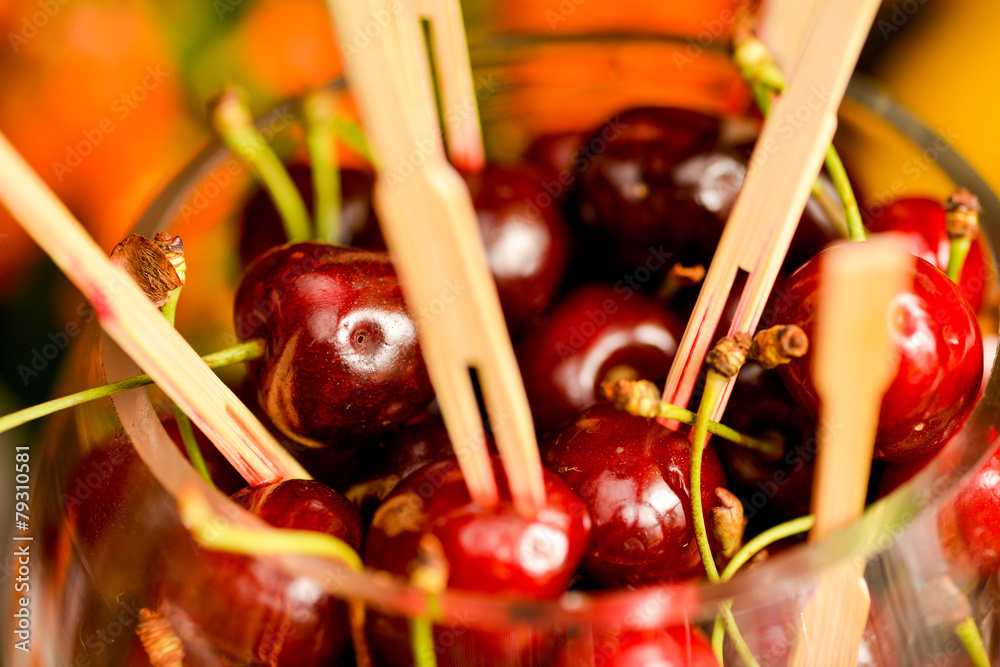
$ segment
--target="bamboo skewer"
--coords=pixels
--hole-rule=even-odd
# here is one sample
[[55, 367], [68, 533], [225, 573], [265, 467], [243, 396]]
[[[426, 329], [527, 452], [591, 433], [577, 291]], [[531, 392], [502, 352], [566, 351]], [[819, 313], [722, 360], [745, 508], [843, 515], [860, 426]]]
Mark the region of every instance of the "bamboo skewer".
[[788, 80], [792, 77], [800, 60], [807, 36], [812, 32], [818, 15], [817, 10], [820, 0], [765, 0], [759, 12], [759, 36]]
[[[816, 521], [808, 537], [811, 542], [820, 542], [857, 519], [864, 509], [879, 412], [884, 393], [892, 380], [898, 360], [891, 352], [890, 336], [890, 301], [906, 287], [915, 256], [886, 238], [831, 249], [822, 258], [816, 332], [814, 336], [813, 379], [821, 401], [818, 457], [811, 509]], [[818, 587], [802, 616], [802, 623], [789, 665], [855, 665], [869, 610], [869, 593], [863, 577], [863, 559], [834, 565], [820, 576]]]
[[[458, 94], [474, 101], [461, 21], [455, 0], [430, 1], [424, 5], [409, 4], [362, 50], [347, 50], [347, 74], [377, 159], [375, 199], [384, 233], [409, 306], [417, 320], [423, 354], [471, 497], [486, 508], [497, 503], [498, 493], [469, 369], [478, 373], [491, 425], [501, 454], [517, 512], [531, 518], [545, 503], [544, 481], [530, 411], [480, 237], [475, 212], [467, 187], [445, 158], [436, 115], [427, 111], [433, 99], [419, 17], [432, 17], [441, 90], [446, 102]], [[386, 0], [329, 0], [342, 45], [377, 12], [389, 12]], [[448, 135], [450, 149], [469, 163], [481, 162], [482, 150], [478, 132], [466, 127]]]
[[250, 484], [255, 485], [291, 478], [310, 478], [306, 472], [209, 368], [124, 272], [114, 266], [81, 225], [21, 157], [4, 136], [0, 134], [0, 199], [22, 226], [81, 291], [94, 307], [102, 327], [115, 340], [206, 435]]
[[[687, 404], [738, 269], [750, 272], [728, 335], [754, 331], [759, 321], [830, 141], [836, 128], [836, 112], [879, 4], [877, 0], [825, 0], [816, 8], [813, 31], [807, 39], [796, 71], [785, 92], [776, 102], [764, 126], [751, 157], [744, 184], [738, 196], [694, 308], [667, 379], [663, 397], [666, 402], [683, 407]], [[731, 381], [711, 419], [719, 420], [733, 385]]]

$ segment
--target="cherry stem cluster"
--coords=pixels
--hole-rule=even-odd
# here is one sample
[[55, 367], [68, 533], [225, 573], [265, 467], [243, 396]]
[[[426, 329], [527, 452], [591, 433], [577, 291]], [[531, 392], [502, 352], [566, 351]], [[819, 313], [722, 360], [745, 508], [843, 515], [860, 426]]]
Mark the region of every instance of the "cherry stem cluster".
[[[770, 114], [773, 96], [783, 94], [786, 84], [785, 77], [773, 60], [765, 45], [747, 30], [737, 30], [734, 36], [734, 60], [744, 79], [750, 85], [757, 108], [765, 118]], [[832, 143], [828, 148], [824, 159], [824, 163], [841, 203], [846, 221], [848, 237], [853, 241], [864, 241], [866, 237], [858, 203], [841, 159]], [[812, 186], [812, 195], [826, 207], [827, 193], [822, 183], [817, 179]]]
[[[132, 389], [153, 384], [152, 378], [147, 373], [78, 392], [29, 407], [0, 417], [0, 434], [38, 418], [97, 399], [114, 395]], [[252, 339], [245, 342], [202, 357], [208, 366], [214, 369], [262, 357], [266, 348], [262, 339]]]

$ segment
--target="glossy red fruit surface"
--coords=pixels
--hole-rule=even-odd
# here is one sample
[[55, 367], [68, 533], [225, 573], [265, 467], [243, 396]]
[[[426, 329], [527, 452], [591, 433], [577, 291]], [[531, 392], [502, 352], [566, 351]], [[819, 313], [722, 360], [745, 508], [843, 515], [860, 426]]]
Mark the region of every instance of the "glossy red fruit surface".
[[952, 504], [946, 511], [952, 513], [961, 550], [969, 561], [974, 564], [984, 579], [994, 575], [1000, 570], [1000, 450], [997, 451], [971, 477], [962, 487]]
[[597, 233], [595, 241], [613, 249], [618, 260], [634, 267], [644, 263], [651, 247], [663, 245], [668, 253], [680, 253], [687, 240], [679, 229], [674, 229], [674, 170], [678, 163], [696, 152], [709, 148], [718, 140], [718, 119], [683, 109], [646, 107], [630, 109], [607, 121], [589, 140], [587, 153], [581, 156], [587, 163], [577, 181], [578, 212], [583, 225]]
[[[593, 521], [593, 530], [582, 568], [592, 579], [605, 586], [642, 585], [705, 574], [694, 535], [689, 484], [691, 449], [686, 435], [665, 428], [654, 421], [622, 412], [607, 404], [598, 404], [587, 409], [543, 446], [543, 460], [548, 467], [557, 472], [584, 501]], [[717, 456], [711, 442], [704, 453], [702, 468], [702, 504], [708, 526], [712, 507], [721, 506], [713, 491], [727, 485]], [[712, 537], [713, 550], [719, 546]]]
[[[373, 173], [352, 169], [344, 169], [340, 171], [341, 187], [341, 211], [340, 242], [345, 245], [349, 244], [374, 249], [384, 249], [384, 242], [381, 237], [372, 204], [374, 177]], [[244, 206], [239, 225], [238, 249], [242, 265], [245, 266], [269, 249], [288, 242], [281, 218], [270, 197], [265, 190], [257, 189]], [[289, 174], [301, 195], [308, 210], [312, 215], [314, 207], [314, 195], [311, 166], [302, 164], [288, 165]]]
[[[940, 201], [928, 198], [913, 197], [896, 200], [883, 207], [874, 210], [866, 225], [872, 232], [903, 232], [916, 246], [917, 254], [943, 272], [947, 270], [950, 251], [950, 242], [947, 235], [945, 210]], [[968, 300], [974, 312], [978, 312], [982, 306], [984, 287], [991, 273], [985, 259], [983, 243], [981, 239], [973, 243], [966, 258], [959, 281], [959, 287]]]
[[569, 232], [558, 205], [542, 186], [544, 172], [528, 164], [502, 166], [489, 163], [483, 171], [465, 176], [477, 214], [486, 252], [486, 259], [494, 278], [509, 330], [516, 332], [549, 305], [564, 275], [569, 255]]
[[[221, 658], [238, 664], [299, 665], [327, 665], [348, 643], [349, 633], [345, 604], [327, 595], [313, 580], [288, 575], [269, 561], [236, 554], [206, 550], [182, 540], [165, 554], [165, 572], [160, 590], [159, 613], [168, 619], [186, 647], [185, 665], [216, 665]], [[346, 499], [324, 485], [310, 480], [292, 480], [236, 493], [234, 500], [278, 528], [317, 530], [342, 539], [357, 550], [363, 532], [357, 511]]]
[[257, 259], [246, 271], [236, 294], [234, 311], [235, 329], [240, 340], [261, 337], [267, 342], [264, 357], [248, 363], [248, 370], [257, 387], [258, 400], [272, 422], [289, 436], [311, 447], [333, 446], [344, 449], [392, 431], [431, 402], [432, 391], [418, 343], [415, 323], [406, 309], [395, 271], [385, 253], [308, 242], [279, 246]]
[[[471, 500], [455, 458], [424, 466], [404, 480], [376, 513], [364, 549], [366, 565], [406, 577], [418, 553], [419, 542], [430, 539], [438, 545], [448, 564], [448, 585], [451, 589], [481, 592], [512, 600], [554, 599], [566, 591], [589, 538], [591, 522], [584, 503], [553, 472], [544, 471], [547, 504], [533, 521], [524, 519], [514, 511], [505, 475], [497, 458], [493, 459], [501, 500], [500, 505], [487, 511]], [[552, 651], [554, 639], [532, 629], [506, 629], [493, 632], [466, 627], [435, 626], [436, 645], [444, 648], [438, 656], [438, 665], [493, 665], [550, 664], [544, 657]], [[368, 628], [375, 664], [412, 665], [406, 627], [403, 621], [371, 613]]]
[[601, 397], [600, 384], [611, 376], [647, 379], [656, 382], [666, 378], [684, 328], [684, 322], [669, 312], [657, 301], [626, 286], [587, 285], [578, 289], [560, 301], [545, 319], [527, 333], [516, 352], [536, 426], [541, 434], [562, 425]]
[[[919, 458], [938, 449], [959, 429], [975, 403], [983, 372], [982, 338], [975, 315], [958, 288], [943, 274], [927, 262], [917, 257], [912, 273], [912, 287], [893, 299], [890, 312], [890, 338], [894, 351], [899, 353], [899, 366], [882, 402], [875, 446], [875, 458], [898, 462]], [[766, 324], [798, 324], [810, 337], [814, 334], [820, 263], [825, 253], [821, 253], [793, 274], [775, 291], [769, 311], [765, 317]], [[781, 376], [792, 395], [814, 416], [818, 414], [818, 398], [810, 376], [812, 351], [804, 356], [780, 367]]]
[[700, 632], [689, 627], [674, 626], [664, 629], [632, 630], [613, 630], [595, 631], [592, 644], [588, 642], [578, 647], [571, 642], [564, 648], [554, 667], [576, 667], [596, 665], [607, 667], [714, 667], [718, 665], [710, 644]]

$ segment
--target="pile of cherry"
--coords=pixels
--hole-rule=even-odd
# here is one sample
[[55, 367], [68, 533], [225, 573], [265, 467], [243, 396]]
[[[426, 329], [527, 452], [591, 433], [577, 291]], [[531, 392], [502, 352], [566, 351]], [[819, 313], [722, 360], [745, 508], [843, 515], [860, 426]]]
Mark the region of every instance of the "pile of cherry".
[[[513, 599], [554, 599], [568, 590], [639, 586], [704, 575], [694, 534], [689, 485], [691, 450], [687, 426], [675, 431], [606, 403], [601, 384], [622, 379], [664, 382], [697, 292], [697, 265], [708, 266], [745, 172], [751, 145], [722, 143], [719, 120], [681, 109], [647, 108], [627, 110], [591, 132], [539, 137], [517, 165], [492, 165], [468, 178], [488, 258], [517, 354], [539, 436], [548, 504], [532, 521], [514, 512], [502, 466], [494, 465], [503, 502], [487, 512], [471, 502], [439, 415], [410, 314], [380, 236], [371, 202], [372, 174], [342, 169], [342, 247], [318, 242], [285, 243], [281, 222], [267, 195], [258, 193], [245, 205], [239, 250], [246, 268], [235, 297], [234, 322], [239, 338], [265, 340], [265, 355], [248, 363], [248, 383], [238, 390], [285, 439], [317, 481], [292, 481], [236, 492], [233, 499], [276, 527], [315, 530], [337, 536], [359, 551], [366, 565], [409, 579], [430, 569], [447, 587]], [[945, 275], [949, 247], [943, 202], [914, 198], [896, 201], [866, 222], [870, 231], [903, 231], [921, 248], [911, 289], [894, 300], [891, 327], [901, 363], [881, 408], [875, 455], [887, 467], [886, 480], [902, 480], [934, 455], [961, 426], [977, 399], [983, 376], [983, 343], [976, 317], [989, 271], [980, 242], [974, 243], [957, 285]], [[291, 578], [247, 555], [209, 551], [181, 538], [152, 559], [161, 564], [149, 605], [165, 634], [183, 644], [184, 664], [324, 665], [351, 658], [346, 606], [310, 582]], [[777, 457], [714, 438], [702, 461], [702, 507], [709, 527], [726, 511], [754, 534], [784, 519], [808, 514], [818, 406], [807, 355], [771, 372], [750, 361], [741, 372], [723, 421], [738, 432], [781, 443]], [[830, 211], [813, 198], [804, 214], [763, 325], [796, 324], [811, 333], [818, 279], [818, 252], [841, 235]], [[438, 665], [577, 664], [560, 639], [530, 629], [487, 631], [435, 627]], [[716, 664], [710, 646], [699, 630], [672, 628], [660, 631], [625, 631], [592, 638], [603, 665]], [[1000, 567], [999, 485], [986, 471], [962, 495], [959, 540], [986, 574]], [[365, 627], [369, 654], [375, 665], [414, 665], [407, 622], [369, 612]], [[232, 493], [242, 484], [204, 441], [217, 486]], [[312, 198], [309, 167], [293, 166], [290, 170], [306, 201]], [[710, 544], [721, 566], [733, 552], [715, 531]], [[865, 636], [874, 660], [893, 649], [871, 632]], [[133, 457], [122, 443], [92, 455], [107, 460]], [[73, 520], [86, 524], [88, 511], [74, 506]], [[137, 465], [116, 465], [122, 476]], [[85, 459], [81, 475], [96, 464]]]

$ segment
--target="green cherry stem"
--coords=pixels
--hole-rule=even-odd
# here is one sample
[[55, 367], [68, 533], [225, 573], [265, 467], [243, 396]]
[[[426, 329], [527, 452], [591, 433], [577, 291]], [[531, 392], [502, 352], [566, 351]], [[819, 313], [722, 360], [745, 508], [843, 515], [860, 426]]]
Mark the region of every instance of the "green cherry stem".
[[303, 103], [303, 111], [306, 122], [306, 145], [310, 159], [315, 199], [316, 238], [331, 244], [341, 244], [341, 191], [340, 174], [335, 143], [336, 98], [332, 92], [326, 89], [320, 89], [306, 97]]
[[[201, 477], [210, 485], [214, 486], [211, 476], [204, 458], [198, 444], [189, 418], [175, 403], [171, 402], [176, 424], [189, 461]], [[176, 311], [182, 287], [178, 287], [171, 292], [167, 303], [161, 307], [161, 311], [171, 326], [175, 326]]]
[[974, 620], [972, 617], [968, 617], [953, 629], [966, 650], [972, 662], [975, 667], [990, 667], [991, 663], [988, 655], [985, 649], [984, 641]]
[[964, 237], [950, 239], [950, 244], [949, 257], [947, 267], [947, 275], [951, 280], [957, 284], [960, 279], [963, 266], [967, 256], [972, 246], [972, 239]]
[[289, 241], [306, 241], [312, 237], [311, 224], [308, 212], [300, 194], [283, 163], [254, 125], [251, 113], [246, 103], [244, 94], [236, 88], [227, 88], [215, 101], [211, 109], [213, 126], [227, 147], [243, 161], [267, 190], [280, 214]]
[[[727, 581], [733, 577], [744, 564], [765, 548], [782, 539], [806, 532], [811, 529], [815, 522], [813, 515], [807, 515], [783, 523], [773, 527], [759, 534], [740, 548], [720, 575], [720, 581]], [[712, 645], [717, 656], [721, 656], [724, 637], [724, 620], [721, 611], [715, 621], [712, 634]], [[731, 614], [732, 602], [724, 604], [724, 609]]]
[[840, 156], [832, 144], [827, 149], [824, 161], [829, 176], [842, 203], [846, 217], [848, 236], [851, 241], [858, 242], [866, 240], [866, 235], [857, 200]]
[[361, 559], [355, 550], [347, 543], [329, 534], [307, 530], [276, 528], [249, 528], [231, 523], [219, 516], [213, 516], [202, 498], [182, 495], [177, 500], [181, 517], [192, 536], [199, 544], [207, 549], [254, 556], [267, 555], [295, 555], [325, 557], [341, 561], [357, 572], [363, 568]]
[[[696, 413], [661, 400], [659, 389], [651, 382], [644, 380], [635, 381], [622, 379], [615, 383], [606, 383], [602, 385], [605, 396], [615, 404], [617, 408], [636, 416], [674, 420], [687, 425], [694, 425], [696, 421]], [[784, 452], [784, 443], [782, 439], [762, 439], [746, 435], [721, 423], [706, 419], [707, 431], [735, 444], [758, 451], [772, 459], [780, 457]]]
[[[744, 363], [750, 343], [748, 336], [739, 336], [735, 338], [727, 338], [718, 342], [706, 356], [707, 373], [705, 385], [692, 431], [692, 446], [690, 470], [690, 491], [695, 538], [708, 579], [712, 582], [720, 582], [720, 576], [712, 553], [703, 511], [701, 492], [701, 477], [702, 461], [707, 443], [709, 415], [714, 411], [730, 378], [736, 374]], [[724, 605], [720, 610], [720, 616], [737, 652], [747, 667], [760, 667], [741, 634], [729, 605]], [[718, 646], [713, 646], [718, 661], [721, 665], [723, 661], [721, 642]]]
[[418, 617], [409, 620], [411, 650], [413, 655], [415, 667], [437, 667], [437, 662], [435, 652], [432, 623], [428, 618]]
[[[110, 396], [139, 387], [154, 383], [146, 373], [100, 386], [88, 389], [39, 404], [0, 417], [0, 434], [36, 419], [43, 417], [63, 409], [76, 406], [93, 400]], [[261, 357], [265, 350], [265, 342], [260, 339], [252, 339], [248, 341], [202, 357], [210, 368], [218, 368]]]

